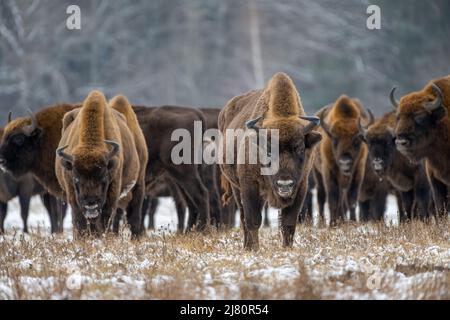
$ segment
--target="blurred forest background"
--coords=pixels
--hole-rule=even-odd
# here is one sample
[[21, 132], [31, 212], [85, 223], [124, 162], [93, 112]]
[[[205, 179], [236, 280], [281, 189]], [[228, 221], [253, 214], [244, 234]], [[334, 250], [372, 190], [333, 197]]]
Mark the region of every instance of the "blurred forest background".
[[[101, 89], [110, 97], [119, 93], [126, 94], [132, 103], [151, 105], [171, 104], [201, 106], [222, 106], [231, 98], [248, 90], [262, 87], [272, 74], [279, 71], [287, 72], [294, 80], [300, 92], [305, 107], [309, 113], [334, 100], [343, 93], [358, 97], [378, 114], [390, 108], [387, 96], [392, 85], [398, 85], [401, 93], [421, 88], [430, 78], [450, 74], [450, 0], [370, 0], [301, 0], [144, 0], [122, 1], [98, 0], [0, 0], [0, 121], [5, 124], [7, 111], [13, 110], [15, 116], [23, 114], [27, 108], [35, 109], [61, 101], [78, 102], [93, 88]], [[75, 3], [81, 7], [81, 30], [66, 30], [66, 7]], [[366, 9], [371, 3], [381, 6], [381, 30], [368, 30]]]

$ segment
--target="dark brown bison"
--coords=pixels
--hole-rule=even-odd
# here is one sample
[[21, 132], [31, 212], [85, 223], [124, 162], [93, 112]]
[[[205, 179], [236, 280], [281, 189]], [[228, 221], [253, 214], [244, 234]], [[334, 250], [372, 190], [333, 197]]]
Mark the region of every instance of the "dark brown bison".
[[[298, 93], [291, 79], [285, 73], [278, 73], [273, 76], [264, 89], [249, 92], [231, 99], [220, 113], [219, 120], [219, 129], [223, 135], [221, 145], [223, 149], [220, 165], [222, 172], [227, 180], [241, 214], [241, 225], [244, 231], [244, 249], [255, 249], [259, 247], [258, 233], [262, 220], [262, 210], [266, 201], [272, 207], [281, 209], [279, 219], [283, 246], [292, 247], [298, 217], [305, 198], [308, 187], [308, 177], [312, 167], [314, 146], [321, 140], [321, 134], [313, 131], [319, 124], [319, 118], [306, 116]], [[271, 161], [268, 165], [274, 172], [266, 171], [264, 176], [261, 170], [266, 166], [260, 163], [250, 164], [250, 148], [245, 148], [247, 139], [233, 148], [226, 144], [228, 139], [236, 144], [236, 135], [238, 129], [254, 129], [258, 134], [263, 128], [271, 131], [267, 140], [267, 145], [263, 144], [263, 138], [258, 142], [259, 148], [265, 149], [278, 143], [279, 149], [278, 154], [270, 154]], [[238, 156], [242, 149], [247, 160], [238, 162]], [[233, 161], [227, 161], [227, 153], [234, 155]], [[270, 136], [274, 137], [278, 132], [279, 140], [273, 142]]]
[[448, 204], [447, 197], [447, 190], [450, 185], [450, 120], [449, 116], [450, 100], [450, 76], [430, 81], [422, 90], [404, 95], [399, 102], [394, 98], [395, 88], [391, 91], [390, 98], [393, 105], [397, 108], [395, 132], [396, 142], [396, 148], [407, 157], [415, 162], [425, 161], [426, 172], [429, 180], [436, 209], [439, 213], [447, 213], [446, 208]]
[[161, 178], [167, 179], [179, 189], [189, 209], [188, 230], [195, 229], [199, 231], [205, 230], [208, 225], [210, 220], [209, 193], [202, 180], [201, 175], [201, 164], [194, 164], [194, 152], [195, 148], [201, 149], [202, 140], [198, 141], [201, 146], [195, 146], [195, 140], [191, 147], [191, 160], [176, 165], [172, 160], [172, 152], [174, 148], [180, 142], [171, 140], [173, 132], [178, 129], [187, 130], [193, 138], [194, 136], [194, 128], [196, 120], [201, 125], [203, 129], [207, 127], [205, 117], [200, 110], [188, 107], [168, 106], [154, 107], [134, 106], [133, 108], [136, 113], [139, 123], [145, 136], [149, 154], [149, 158], [146, 174], [147, 194], [152, 194], [152, 189], [156, 188], [158, 183], [161, 183]]
[[[66, 198], [71, 206], [74, 232], [76, 236], [87, 234], [88, 230], [96, 234], [107, 231], [117, 208], [126, 209], [128, 205], [136, 202], [128, 216], [132, 234], [136, 236], [141, 233], [141, 212], [145, 186], [144, 181], [144, 169], [140, 166], [146, 166], [146, 151], [143, 159], [137, 150], [145, 149], [145, 145], [136, 148], [138, 142], [135, 130], [140, 130], [132, 108], [124, 97], [113, 98], [112, 104], [120, 104], [121, 113], [115, 110], [116, 106], [109, 107], [105, 98], [101, 92], [93, 91], [88, 96], [80, 109], [76, 109], [65, 115], [63, 122], [63, 129], [60, 142], [56, 152], [58, 156], [55, 162], [55, 172]], [[132, 199], [138, 197], [137, 201]]]
[[371, 166], [369, 160], [366, 163], [365, 173], [359, 194], [358, 200], [360, 221], [379, 221], [383, 220], [386, 207], [387, 197], [390, 190], [390, 184], [385, 180], [379, 178]]
[[[34, 195], [41, 195], [42, 201], [48, 212], [50, 219], [51, 233], [63, 232], [63, 220], [66, 213], [67, 205], [63, 202], [46, 191], [29, 170], [27, 166], [31, 166], [35, 169], [39, 168], [40, 161], [45, 161], [48, 155], [41, 154], [37, 154], [38, 158], [33, 158], [33, 153], [38, 149], [39, 141], [42, 136], [41, 132], [37, 133], [23, 118], [16, 121], [9, 126], [11, 122], [11, 112], [10, 114], [7, 129], [0, 129], [0, 141], [3, 141], [0, 150], [0, 166], [3, 172], [0, 173], [2, 200], [0, 218], [2, 228], [7, 211], [7, 202], [15, 196], [19, 196], [19, 201], [21, 209], [21, 214], [24, 224], [24, 232], [28, 231], [27, 221], [29, 208], [30, 198]], [[32, 123], [38, 120], [34, 119]], [[42, 174], [40, 177], [45, 178]]]
[[330, 211], [330, 224], [335, 225], [339, 220], [344, 218], [348, 210], [350, 211], [350, 220], [356, 220], [356, 207], [361, 186], [364, 178], [367, 153], [367, 147], [363, 142], [363, 137], [359, 128], [361, 118], [369, 125], [373, 118], [370, 113], [370, 120], [366, 115], [360, 102], [343, 95], [333, 105], [323, 108], [318, 114], [321, 120], [321, 130], [324, 134], [324, 138], [320, 144], [318, 155], [316, 159], [314, 172], [316, 179], [318, 191], [319, 213], [323, 218], [325, 198], [328, 203]]
[[0, 147], [0, 165], [17, 178], [27, 173], [32, 173], [37, 179], [41, 185], [53, 195], [61, 199], [63, 195], [62, 190], [58, 182], [55, 174], [54, 165], [56, 156], [55, 153], [61, 137], [62, 125], [62, 119], [66, 113], [80, 106], [71, 104], [61, 104], [45, 108], [30, 116], [18, 118], [10, 122], [5, 128]]
[[374, 124], [370, 126], [368, 130], [363, 130], [364, 137], [369, 149], [368, 162], [371, 168], [378, 178], [390, 184], [401, 196], [404, 212], [400, 211], [400, 221], [412, 218], [415, 212], [420, 218], [429, 215], [430, 203], [430, 196], [429, 186], [423, 165], [419, 163], [412, 162], [397, 150], [395, 144], [395, 136], [394, 132], [396, 123], [396, 112], [390, 112], [376, 120]]

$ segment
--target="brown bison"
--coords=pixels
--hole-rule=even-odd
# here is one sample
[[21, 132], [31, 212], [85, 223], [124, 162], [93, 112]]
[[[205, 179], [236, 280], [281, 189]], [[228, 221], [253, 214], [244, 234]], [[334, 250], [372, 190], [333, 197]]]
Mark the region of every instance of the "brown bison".
[[5, 128], [0, 147], [0, 165], [17, 178], [27, 173], [32, 173], [43, 186], [47, 190], [53, 195], [61, 199], [63, 195], [62, 190], [58, 182], [55, 174], [54, 165], [56, 156], [55, 151], [60, 141], [62, 128], [62, 119], [66, 113], [80, 106], [71, 104], [61, 104], [49, 107], [41, 110], [34, 114], [30, 113], [30, 117], [24, 117], [18, 118], [10, 122]]
[[396, 123], [396, 112], [389, 112], [376, 121], [368, 130], [363, 130], [364, 137], [369, 149], [368, 158], [368, 163], [378, 178], [388, 182], [400, 195], [404, 212], [400, 211], [400, 221], [412, 218], [415, 212], [420, 218], [429, 215], [429, 206], [430, 192], [423, 164], [412, 162], [397, 150], [395, 144], [395, 136], [394, 131]]
[[[191, 161], [187, 163], [175, 164], [172, 160], [172, 150], [180, 142], [172, 141], [171, 137], [173, 132], [177, 129], [185, 129], [194, 137], [194, 126], [196, 121], [201, 123], [203, 129], [206, 128], [206, 121], [203, 113], [199, 110], [194, 108], [173, 106], [150, 107], [138, 106], [133, 107], [145, 137], [149, 154], [148, 159], [149, 160], [146, 172], [146, 188], [148, 194], [152, 194], [152, 190], [164, 179], [169, 179], [181, 192], [189, 209], [188, 230], [195, 229], [199, 231], [205, 230], [208, 225], [210, 220], [209, 193], [202, 180], [201, 175], [201, 165], [193, 162], [195, 143], [191, 145]], [[204, 142], [199, 141], [200, 145]]]
[[368, 120], [361, 104], [357, 99], [351, 99], [343, 94], [333, 105], [323, 108], [318, 114], [321, 120], [321, 130], [324, 134], [324, 138], [321, 142], [316, 160], [314, 173], [316, 178], [318, 193], [319, 213], [323, 218], [325, 198], [328, 202], [330, 213], [330, 224], [335, 225], [339, 220], [344, 218], [348, 210], [350, 211], [350, 220], [356, 220], [356, 207], [361, 186], [364, 178], [367, 153], [367, 147], [363, 142], [363, 137], [359, 128], [360, 120], [364, 119], [367, 127], [374, 119], [370, 112], [370, 120]]
[[96, 234], [107, 231], [117, 208], [126, 209], [129, 204], [135, 204], [128, 216], [132, 234], [136, 236], [141, 233], [141, 222], [140, 218], [144, 193], [144, 171], [140, 165], [146, 166], [145, 158], [141, 159], [138, 151], [146, 146], [135, 147], [140, 143], [135, 137], [135, 130], [140, 130], [130, 105], [124, 97], [120, 97], [113, 100], [112, 104], [120, 104], [121, 113], [108, 106], [105, 98], [101, 92], [93, 91], [88, 95], [81, 108], [66, 114], [63, 120], [63, 129], [61, 139], [56, 153], [58, 157], [55, 162], [55, 170], [57, 178], [72, 209], [72, 215], [74, 232], [77, 236], [85, 234], [89, 230]]
[[50, 217], [52, 228], [52, 232], [61, 232], [63, 219], [66, 211], [66, 205], [62, 200], [62, 191], [57, 181], [54, 169], [55, 151], [61, 137], [62, 123], [62, 119], [65, 113], [79, 106], [70, 104], [61, 104], [49, 107], [41, 110], [35, 114], [30, 113], [30, 117], [22, 117], [9, 122], [4, 129], [4, 133], [0, 143], [0, 166], [6, 171], [12, 174], [16, 179], [20, 179], [25, 175], [29, 173], [33, 175], [48, 193], [44, 193], [42, 197], [44, 204], [49, 210]]
[[[241, 225], [244, 231], [244, 249], [255, 249], [259, 247], [258, 233], [262, 220], [262, 208], [267, 201], [271, 207], [281, 209], [279, 219], [283, 246], [292, 246], [298, 217], [308, 188], [308, 177], [312, 167], [314, 146], [322, 139], [320, 133], [312, 131], [319, 125], [319, 118], [306, 116], [297, 90], [290, 77], [283, 73], [277, 73], [270, 80], [264, 89], [249, 92], [231, 99], [220, 113], [219, 120], [219, 129], [223, 135], [221, 144], [223, 148], [222, 157], [219, 157], [221, 170], [229, 184], [241, 214]], [[270, 166], [275, 169], [278, 164], [278, 169], [263, 176], [261, 169], [266, 165], [261, 163], [252, 164], [249, 160], [250, 152], [247, 148], [244, 152], [247, 161], [237, 161], [240, 152], [246, 143], [241, 144], [232, 150], [228, 150], [227, 139], [236, 143], [238, 130], [253, 129], [258, 133], [262, 128], [271, 131], [269, 136], [274, 137], [278, 133], [279, 141], [267, 139], [267, 145], [263, 145], [260, 138], [258, 145], [264, 149], [278, 143], [279, 150], [278, 154], [270, 154]], [[227, 163], [227, 154], [234, 154], [233, 163]]]
[[397, 119], [395, 129], [396, 147], [400, 152], [413, 161], [418, 162], [424, 158], [426, 171], [429, 180], [436, 209], [439, 213], [446, 213], [447, 199], [447, 190], [450, 185], [450, 166], [448, 165], [450, 161], [450, 120], [449, 116], [450, 100], [450, 75], [430, 82], [421, 90], [403, 96], [399, 102], [394, 98], [395, 91], [395, 87], [391, 92], [390, 96], [391, 102], [397, 110]]

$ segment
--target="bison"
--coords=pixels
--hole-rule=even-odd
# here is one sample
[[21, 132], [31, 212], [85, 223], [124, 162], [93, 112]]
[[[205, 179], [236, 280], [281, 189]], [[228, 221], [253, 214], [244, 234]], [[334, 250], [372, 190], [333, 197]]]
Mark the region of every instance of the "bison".
[[[297, 89], [289, 76], [283, 73], [277, 73], [270, 80], [264, 89], [252, 91], [233, 98], [226, 105], [219, 115], [219, 129], [223, 134], [221, 145], [224, 151], [219, 158], [221, 170], [227, 180], [241, 214], [241, 223], [244, 233], [244, 249], [257, 250], [259, 246], [258, 232], [262, 221], [261, 211], [266, 202], [272, 207], [281, 209], [279, 216], [283, 247], [292, 247], [297, 220], [308, 189], [308, 177], [312, 166], [314, 146], [323, 138], [320, 133], [313, 131], [319, 124], [319, 117], [306, 117]], [[237, 141], [235, 134], [238, 129], [250, 129], [258, 131], [262, 129], [266, 129], [272, 132], [269, 136], [274, 137], [278, 133], [279, 141], [273, 141], [268, 137], [267, 144], [272, 145], [278, 142], [279, 154], [270, 155], [271, 162], [278, 164], [278, 169], [263, 176], [261, 169], [266, 165], [260, 163], [252, 164], [249, 160], [236, 164], [239, 151], [235, 147], [233, 151], [227, 149], [227, 139]], [[226, 154], [231, 152], [234, 156], [234, 163], [227, 163]], [[259, 147], [266, 148], [263, 144], [264, 139], [260, 139]], [[250, 155], [249, 150], [245, 150], [246, 160]], [[245, 143], [236, 147], [242, 148]]]
[[396, 112], [388, 112], [379, 119], [367, 130], [362, 130], [369, 150], [368, 161], [370, 167], [379, 179], [386, 181], [400, 194], [402, 205], [404, 211], [400, 211], [400, 221], [410, 220], [415, 212], [420, 217], [429, 216], [430, 198], [430, 193], [426, 175], [422, 163], [412, 162], [397, 150], [395, 144], [395, 136], [394, 132], [396, 121]]
[[35, 114], [30, 113], [30, 117], [24, 117], [18, 118], [10, 122], [5, 128], [0, 147], [0, 165], [6, 170], [11, 173], [17, 178], [27, 173], [32, 173], [41, 184], [53, 195], [61, 199], [63, 194], [55, 174], [54, 165], [56, 156], [55, 151], [60, 141], [62, 128], [62, 120], [65, 114], [80, 106], [72, 104], [59, 104], [42, 109]]
[[[24, 125], [25, 130], [21, 131], [17, 122], [22, 120], [18, 120], [12, 125], [15, 129], [11, 130], [0, 129], [0, 140], [5, 142], [0, 152], [0, 167], [3, 172], [0, 172], [0, 191], [1, 197], [0, 227], [3, 231], [3, 223], [7, 213], [8, 201], [16, 196], [19, 197], [20, 208], [25, 232], [29, 231], [27, 223], [30, 200], [33, 195], [41, 195], [42, 201], [48, 212], [50, 218], [51, 232], [58, 233], [63, 231], [63, 221], [67, 207], [65, 203], [46, 191], [33, 175], [22, 165], [26, 166], [41, 161], [32, 157], [32, 150], [36, 145], [37, 141], [33, 139], [33, 135], [29, 136], [26, 134], [33, 131], [28, 124]], [[18, 154], [19, 150], [25, 152], [25, 157], [23, 160]], [[11, 122], [11, 113], [9, 114], [8, 126]], [[34, 168], [38, 168], [39, 164], [35, 164]]]
[[[140, 134], [135, 130], [140, 130], [133, 111], [125, 97], [119, 97], [112, 100], [113, 107], [109, 107], [103, 94], [98, 91], [92, 91], [85, 100], [81, 108], [72, 111], [64, 116], [61, 139], [56, 153], [58, 157], [55, 162], [55, 170], [57, 178], [72, 209], [73, 228], [75, 236], [85, 235], [90, 231], [97, 234], [107, 231], [117, 208], [126, 209], [128, 205], [132, 206], [128, 221], [133, 235], [138, 236], [141, 232], [141, 213], [145, 187], [144, 180], [144, 175], [146, 164], [146, 144], [138, 146], [142, 141], [135, 138]], [[140, 156], [139, 150], [145, 150], [144, 159]], [[119, 108], [121, 113], [114, 109]]]
[[348, 210], [350, 211], [350, 220], [356, 220], [356, 207], [361, 186], [364, 178], [367, 153], [367, 148], [363, 142], [363, 137], [359, 128], [360, 120], [364, 119], [367, 127], [373, 120], [373, 116], [370, 112], [368, 119], [359, 100], [343, 95], [337, 99], [335, 103], [324, 108], [317, 113], [321, 120], [321, 132], [325, 135], [320, 144], [314, 170], [318, 191], [319, 214], [323, 217], [324, 202], [328, 202], [330, 213], [330, 224], [335, 226], [338, 221], [344, 218]]
[[395, 86], [390, 94], [390, 98], [391, 102], [396, 109], [395, 140], [396, 147], [401, 153], [414, 162], [419, 162], [425, 159], [425, 169], [431, 188], [436, 210], [440, 213], [447, 213], [446, 207], [448, 206], [447, 191], [450, 184], [450, 120], [449, 116], [450, 100], [450, 76], [441, 78], [430, 81], [422, 90], [410, 93], [402, 97], [400, 101], [395, 100]]
[[[194, 137], [194, 123], [197, 121], [201, 123], [203, 129], [207, 127], [205, 117], [201, 111], [194, 108], [174, 106], [149, 107], [141, 106], [135, 106], [133, 107], [145, 137], [149, 154], [148, 157], [149, 162], [146, 172], [147, 193], [152, 195], [152, 190], [164, 179], [168, 179], [170, 184], [174, 184], [180, 191], [189, 209], [188, 230], [194, 230], [203, 231], [210, 225], [210, 218], [209, 193], [201, 177], [201, 164], [195, 164], [193, 160], [189, 163], [176, 164], [172, 161], [171, 154], [174, 147], [178, 142], [171, 140], [172, 133], [177, 129], [185, 129]], [[192, 157], [195, 145], [192, 143]]]

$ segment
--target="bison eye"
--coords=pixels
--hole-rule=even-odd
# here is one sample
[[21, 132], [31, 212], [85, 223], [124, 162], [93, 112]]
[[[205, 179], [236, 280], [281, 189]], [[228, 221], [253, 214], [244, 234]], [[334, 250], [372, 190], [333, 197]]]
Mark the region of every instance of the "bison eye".
[[24, 135], [20, 134], [21, 135], [17, 135], [12, 138], [12, 143], [18, 146], [22, 146], [24, 144], [25, 140], [25, 139]]

